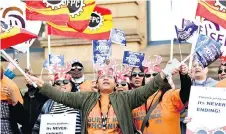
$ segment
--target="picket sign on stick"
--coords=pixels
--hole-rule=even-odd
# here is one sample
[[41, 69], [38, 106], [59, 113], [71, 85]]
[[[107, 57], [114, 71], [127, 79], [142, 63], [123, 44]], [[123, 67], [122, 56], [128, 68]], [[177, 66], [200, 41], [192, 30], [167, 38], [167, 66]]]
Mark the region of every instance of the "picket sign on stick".
[[1, 50], [1, 53], [14, 65], [26, 78], [32, 81], [32, 85], [36, 88], [38, 87], [26, 74], [18, 65], [4, 50]]

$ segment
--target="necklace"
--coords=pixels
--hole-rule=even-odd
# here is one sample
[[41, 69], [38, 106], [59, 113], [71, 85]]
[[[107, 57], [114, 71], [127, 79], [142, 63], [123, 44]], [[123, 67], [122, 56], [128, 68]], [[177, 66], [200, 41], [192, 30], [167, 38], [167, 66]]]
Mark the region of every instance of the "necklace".
[[99, 101], [99, 107], [101, 112], [102, 126], [104, 131], [105, 131], [107, 126], [107, 122], [109, 110], [111, 106], [111, 102], [109, 101], [107, 113], [104, 115], [101, 110], [101, 106], [100, 97], [98, 101]]

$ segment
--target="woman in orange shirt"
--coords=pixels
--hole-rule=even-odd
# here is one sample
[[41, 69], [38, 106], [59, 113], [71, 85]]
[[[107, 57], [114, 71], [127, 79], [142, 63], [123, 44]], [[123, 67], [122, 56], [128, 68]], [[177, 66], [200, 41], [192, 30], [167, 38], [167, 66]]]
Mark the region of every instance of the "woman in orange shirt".
[[[181, 89], [171, 89], [170, 86], [159, 90], [149, 98], [145, 104], [135, 110], [133, 110], [133, 116], [135, 123], [136, 126], [138, 130], [142, 131], [143, 134], [180, 134], [180, 112], [184, 107], [189, 98], [190, 89], [191, 85], [191, 80], [189, 76], [187, 74], [188, 70], [186, 65], [182, 65], [180, 68], [181, 85]], [[143, 130], [141, 129], [142, 127], [143, 121], [148, 112], [156, 103], [156, 107], [152, 108], [154, 109], [149, 116], [147, 121], [144, 125]]]
[[0, 83], [1, 87], [1, 134], [11, 134], [16, 133], [16, 134], [20, 133], [18, 128], [17, 123], [19, 123], [23, 125], [25, 123], [26, 119], [21, 118], [26, 116], [23, 110], [23, 100], [21, 95], [19, 89], [15, 83], [4, 75], [3, 73], [3, 69], [1, 66], [1, 79]]

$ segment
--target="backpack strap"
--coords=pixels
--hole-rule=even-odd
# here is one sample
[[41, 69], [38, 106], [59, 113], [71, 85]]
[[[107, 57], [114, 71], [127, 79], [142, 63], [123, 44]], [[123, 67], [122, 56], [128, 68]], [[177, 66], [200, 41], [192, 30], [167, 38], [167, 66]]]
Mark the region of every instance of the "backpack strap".
[[151, 106], [143, 120], [141, 128], [141, 132], [143, 133], [145, 127], [147, 122], [149, 119], [149, 117], [150, 115], [157, 106], [159, 104], [160, 96], [152, 106]]

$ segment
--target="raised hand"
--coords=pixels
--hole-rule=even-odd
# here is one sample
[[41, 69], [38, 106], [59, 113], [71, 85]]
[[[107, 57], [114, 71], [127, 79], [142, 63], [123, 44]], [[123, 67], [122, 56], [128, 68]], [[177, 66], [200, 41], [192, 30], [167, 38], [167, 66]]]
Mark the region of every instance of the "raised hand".
[[180, 67], [180, 71], [182, 75], [184, 75], [188, 74], [188, 67], [184, 62]]
[[19, 101], [16, 95], [15, 90], [13, 90], [13, 88], [8, 85], [5, 85], [2, 90], [2, 93], [6, 96], [8, 97], [6, 98], [9, 98], [13, 106], [15, 106], [18, 102]]
[[44, 81], [42, 79], [35, 76], [34, 76], [27, 74], [27, 75], [30, 79], [25, 78], [25, 80], [26, 80], [28, 84], [32, 85], [32, 81], [33, 82], [39, 87], [42, 87], [44, 85]]

